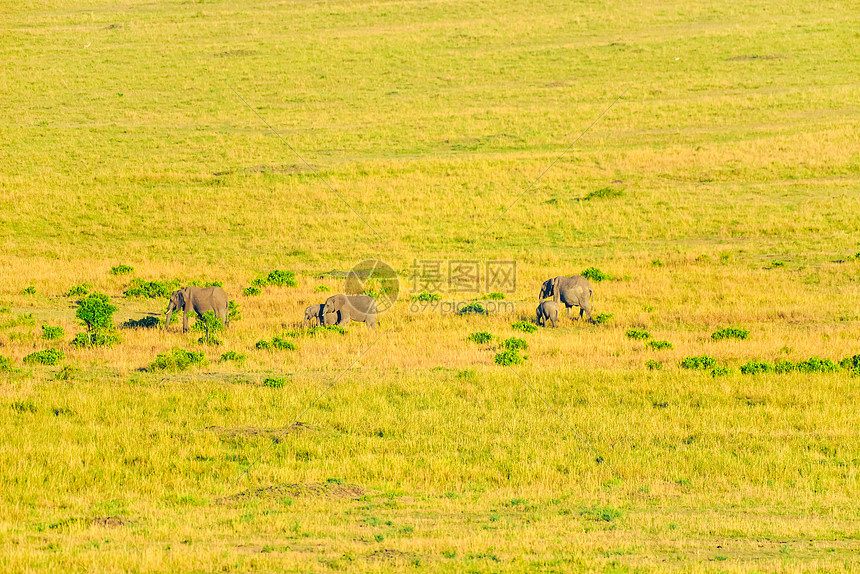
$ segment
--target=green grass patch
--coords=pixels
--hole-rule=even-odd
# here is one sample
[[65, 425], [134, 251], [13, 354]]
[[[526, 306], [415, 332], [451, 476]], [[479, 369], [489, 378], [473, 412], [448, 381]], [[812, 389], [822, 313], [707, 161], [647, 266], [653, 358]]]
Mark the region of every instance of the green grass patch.
[[718, 366], [711, 370], [711, 374], [713, 377], [726, 376], [731, 374], [732, 370], [726, 367]]
[[42, 325], [42, 338], [48, 340], [57, 340], [62, 338], [65, 334], [65, 330], [61, 326], [56, 326]]
[[505, 300], [505, 295], [500, 292], [491, 292], [481, 296], [480, 299], [485, 300]]
[[585, 201], [589, 201], [597, 199], [613, 199], [625, 196], [623, 190], [617, 189], [610, 187], [604, 187], [588, 193], [583, 199]]
[[585, 519], [598, 522], [612, 522], [619, 519], [624, 515], [623, 511], [612, 506], [601, 506], [597, 505], [580, 509], [579, 514]]
[[644, 330], [636, 329], [631, 329], [626, 332], [627, 338], [638, 340], [643, 340], [648, 339], [652, 336], [648, 331]]
[[236, 352], [231, 350], [224, 353], [220, 356], [220, 361], [225, 362], [231, 361], [240, 363], [244, 362], [248, 358], [246, 354]]
[[14, 371], [13, 364], [11, 358], [0, 355], [0, 371]]

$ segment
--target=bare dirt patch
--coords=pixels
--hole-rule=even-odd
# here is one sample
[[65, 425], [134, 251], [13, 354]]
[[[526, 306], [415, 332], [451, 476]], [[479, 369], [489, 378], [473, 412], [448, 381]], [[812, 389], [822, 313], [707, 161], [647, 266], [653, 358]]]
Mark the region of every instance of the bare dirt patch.
[[265, 428], [249, 426], [245, 427], [231, 428], [216, 426], [207, 427], [203, 429], [212, 432], [223, 438], [232, 439], [246, 437], [266, 437], [277, 439], [292, 434], [299, 434], [311, 432], [319, 432], [319, 428], [315, 426], [300, 422], [298, 422], [288, 427], [272, 428]]
[[119, 516], [110, 516], [106, 517], [97, 517], [92, 519], [92, 526], [100, 526], [106, 528], [117, 528], [133, 523], [129, 519]]
[[376, 550], [366, 555], [365, 559], [372, 562], [397, 561], [403, 561], [413, 563], [419, 562], [423, 559], [416, 554], [392, 549], [383, 549], [379, 550]]
[[255, 498], [310, 497], [336, 499], [357, 499], [369, 492], [359, 485], [333, 482], [324, 483], [303, 483], [276, 485], [262, 488], [246, 490], [231, 496], [220, 499], [219, 502], [240, 502]]

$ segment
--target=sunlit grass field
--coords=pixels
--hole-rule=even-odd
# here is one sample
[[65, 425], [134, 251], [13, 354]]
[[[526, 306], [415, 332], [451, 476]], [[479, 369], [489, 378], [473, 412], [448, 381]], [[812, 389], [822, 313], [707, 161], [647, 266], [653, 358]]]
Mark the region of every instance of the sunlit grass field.
[[[395, 572], [602, 571], [857, 572], [860, 568], [860, 378], [849, 371], [744, 374], [749, 361], [835, 361], [860, 354], [860, 13], [850, 3], [762, 2], [448, 2], [444, 1], [208, 2], [6, 2], [0, 6], [0, 446], [0, 570], [7, 572]], [[399, 274], [399, 298], [373, 331], [353, 322], [345, 333], [292, 334], [296, 350], [260, 350], [256, 343], [299, 329], [305, 307], [344, 289], [343, 273], [367, 258], [384, 261]], [[199, 331], [123, 328], [125, 321], [163, 314], [168, 300], [124, 296], [132, 281], [220, 282], [242, 312], [214, 346], [198, 344]], [[495, 314], [461, 316], [411, 301], [426, 287], [419, 269], [464, 261], [515, 261], [516, 279]], [[594, 326], [562, 316], [560, 328], [524, 333], [511, 324], [533, 320], [542, 281], [594, 267], [610, 278], [594, 282], [594, 313], [610, 317]], [[77, 298], [66, 293], [84, 283], [112, 298], [121, 343], [107, 348], [75, 348]], [[173, 348], [205, 353], [206, 363], [180, 372], [155, 371], [148, 366]], [[243, 294], [252, 281], [276, 269], [295, 272], [298, 285]], [[457, 292], [444, 275], [433, 290], [445, 305], [470, 302], [498, 288]], [[522, 365], [498, 366], [493, 359], [510, 336], [526, 340]], [[50, 347], [65, 353], [56, 366], [25, 364], [24, 357]], [[685, 357], [714, 357], [718, 371], [682, 369]], [[711, 335], [724, 327], [747, 330], [748, 339], [714, 340]], [[65, 329], [57, 341], [42, 339], [43, 324]], [[476, 331], [494, 336], [487, 344], [467, 340]], [[247, 356], [244, 361], [220, 360], [229, 351]]]

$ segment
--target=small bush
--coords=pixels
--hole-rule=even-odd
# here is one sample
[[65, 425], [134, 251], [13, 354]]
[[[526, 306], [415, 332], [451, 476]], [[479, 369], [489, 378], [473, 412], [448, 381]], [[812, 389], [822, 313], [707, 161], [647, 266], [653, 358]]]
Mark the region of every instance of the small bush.
[[291, 271], [275, 270], [268, 274], [266, 280], [268, 285], [294, 287], [299, 286], [295, 278], [295, 273]]
[[502, 293], [498, 292], [492, 292], [479, 297], [483, 300], [504, 300], [506, 296]]
[[652, 340], [647, 342], [646, 343], [646, 347], [655, 350], [668, 350], [673, 348], [673, 344], [667, 341], [663, 340]]
[[772, 261], [769, 268], [772, 268], [770, 269], [776, 268], [785, 267], [785, 262], [779, 260], [775, 260], [773, 261]]
[[649, 339], [651, 336], [649, 332], [644, 330], [631, 329], [626, 332], [627, 337], [632, 339], [641, 340]]
[[421, 302], [434, 303], [440, 301], [440, 296], [434, 293], [430, 293], [425, 291], [417, 295], [411, 296], [411, 301], [416, 302]]
[[5, 371], [13, 371], [12, 361], [10, 358], [0, 355], [0, 372]]
[[274, 388], [283, 388], [286, 383], [286, 379], [281, 377], [270, 377], [263, 380], [263, 386]]
[[225, 327], [221, 320], [216, 316], [215, 312], [210, 310], [205, 312], [193, 325], [192, 330], [198, 331], [202, 331], [205, 335], [198, 341], [202, 343], [217, 345], [222, 343], [214, 335], [223, 331]]
[[512, 337], [502, 341], [500, 346], [505, 349], [512, 350], [527, 349], [527, 342], [521, 338]]
[[222, 354], [220, 358], [222, 362], [231, 361], [240, 362], [238, 363], [244, 362], [247, 358], [246, 354], [239, 353], [235, 351], [229, 351]]
[[111, 331], [106, 332], [82, 332], [77, 334], [70, 343], [72, 346], [80, 348], [101, 347], [110, 347], [120, 342], [118, 335]]
[[123, 328], [154, 328], [158, 327], [161, 323], [161, 318], [154, 316], [147, 316], [140, 319], [130, 319], [123, 323]]
[[485, 315], [489, 313], [481, 304], [476, 302], [472, 302], [464, 306], [458, 311], [458, 315], [479, 314]]
[[82, 296], [86, 296], [92, 291], [93, 287], [90, 283], [83, 283], [76, 286], [71, 287], [66, 294], [67, 297]]
[[724, 376], [731, 374], [731, 370], [725, 367], [715, 367], [711, 372], [712, 377]]
[[746, 374], [752, 374], [765, 373], [774, 371], [774, 366], [769, 363], [761, 361], [751, 361], [744, 365], [740, 369], [741, 373]]
[[495, 355], [494, 362], [499, 365], [506, 366], [522, 364], [525, 360], [520, 355], [518, 349], [507, 349]]
[[121, 275], [128, 274], [134, 271], [134, 268], [131, 266], [121, 264], [116, 266], [115, 266], [110, 269], [110, 274], [116, 276]]
[[131, 279], [130, 287], [124, 291], [124, 295], [128, 297], [157, 298], [169, 297], [173, 291], [179, 287], [179, 282], [175, 280], [171, 281], [145, 281], [138, 278]]
[[316, 292], [330, 292], [330, 288], [328, 286], [324, 285], [319, 285], [314, 288], [315, 293]]
[[612, 317], [614, 315], [610, 314], [602, 313], [593, 318], [596, 325], [597, 324], [604, 324], [608, 322]]
[[648, 360], [645, 364], [648, 369], [651, 370], [661, 370], [663, 367], [662, 363], [659, 362], [654, 360]]
[[223, 287], [223, 282], [218, 280], [212, 281], [193, 280], [188, 283], [188, 286], [207, 287]]
[[774, 372], [779, 374], [783, 374], [791, 372], [797, 370], [797, 364], [793, 362], [786, 360], [778, 360], [774, 365]]
[[525, 321], [518, 321], [511, 325], [512, 329], [521, 331], [527, 333], [532, 333], [538, 330], [538, 326], [532, 323]]
[[232, 322], [237, 321], [242, 319], [241, 311], [239, 307], [233, 300], [228, 302], [228, 322]]
[[194, 365], [201, 366], [205, 363], [205, 355], [201, 352], [197, 352], [180, 349], [174, 349], [169, 353], [159, 354], [154, 362], [147, 367], [147, 371], [171, 371], [176, 372], [184, 370]]
[[48, 340], [54, 340], [62, 338], [65, 334], [63, 327], [56, 326], [42, 325], [42, 338]]
[[24, 295], [32, 295], [36, 294], [36, 290], [34, 286], [29, 286], [23, 290], [22, 293]]
[[243, 295], [248, 296], [253, 296], [260, 295], [261, 293], [261, 289], [257, 286], [253, 285], [243, 289]]
[[741, 329], [731, 328], [725, 328], [711, 334], [711, 338], [715, 341], [726, 339], [739, 339], [743, 340], [748, 338], [749, 334], [749, 331]]
[[56, 380], [63, 381], [67, 381], [78, 374], [78, 369], [69, 365], [65, 365], [58, 371], [54, 378]]
[[850, 357], [846, 357], [839, 363], [842, 368], [849, 370], [860, 369], [860, 354]]
[[297, 346], [293, 342], [277, 337], [273, 337], [271, 344], [272, 348], [279, 350], [296, 350]]
[[272, 346], [270, 342], [266, 340], [260, 340], [255, 345], [256, 349], [261, 350], [270, 350]]
[[64, 353], [58, 349], [46, 349], [41, 351], [35, 352], [28, 355], [23, 358], [23, 363], [28, 364], [57, 365], [59, 361], [65, 358]]
[[714, 368], [717, 362], [715, 358], [705, 355], [700, 356], [686, 357], [680, 364], [681, 368], [696, 370], [704, 370]]
[[594, 267], [590, 267], [582, 271], [581, 275], [587, 279], [599, 282], [606, 280], [610, 280], [611, 276]]
[[467, 337], [467, 340], [473, 342], [480, 344], [488, 343], [492, 339], [492, 335], [487, 332], [474, 332]]
[[796, 364], [796, 370], [807, 373], [816, 372], [834, 372], [839, 370], [840, 366], [829, 359], [821, 359], [817, 357], [812, 357], [806, 361]]
[[609, 199], [621, 197], [625, 194], [621, 189], [615, 189], [611, 187], [605, 187], [593, 191], [584, 196], [583, 200], [604, 199]]

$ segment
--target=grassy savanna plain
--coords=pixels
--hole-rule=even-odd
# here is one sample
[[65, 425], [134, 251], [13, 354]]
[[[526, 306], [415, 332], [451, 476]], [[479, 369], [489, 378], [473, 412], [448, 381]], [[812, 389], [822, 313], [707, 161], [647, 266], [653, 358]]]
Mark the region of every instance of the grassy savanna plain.
[[[857, 6], [841, 2], [450, 2], [5, 2], [0, 9], [0, 351], [14, 370], [0, 372], [0, 567], [7, 572], [416, 571], [859, 571], [860, 567], [859, 378], [846, 372], [743, 375], [738, 368], [751, 360], [841, 359], [860, 353], [860, 57]], [[81, 329], [69, 289], [84, 282], [113, 298], [116, 324], [165, 311], [166, 300], [123, 297], [130, 280], [220, 280], [242, 311], [217, 348], [197, 344], [197, 333], [119, 328], [121, 343], [111, 348], [79, 349], [68, 344]], [[370, 258], [384, 260], [401, 274], [400, 298], [373, 333], [354, 323], [346, 333], [296, 337], [296, 351], [259, 351], [254, 344], [296, 327], [306, 306], [343, 289], [336, 273]], [[508, 313], [466, 317], [409, 309], [415, 261], [516, 260], [517, 284]], [[612, 317], [599, 326], [572, 322], [526, 334], [510, 329], [514, 320], [532, 320], [542, 280], [596, 266], [612, 279], [595, 283], [595, 311]], [[157, 355], [175, 347], [204, 352], [209, 363], [177, 374], [146, 371]], [[499, 339], [514, 336], [528, 341], [524, 365], [503, 367], [493, 362]], [[257, 297], [241, 290], [274, 268], [295, 271], [298, 287], [264, 287]], [[23, 356], [53, 346], [66, 354], [58, 366], [24, 365]], [[728, 374], [681, 369], [684, 357], [711, 355]], [[642, 329], [674, 347], [656, 351], [625, 334]], [[713, 341], [710, 334], [726, 326], [749, 330], [749, 339]], [[66, 334], [57, 343], [41, 339], [41, 325], [63, 326]], [[482, 293], [452, 293], [442, 288], [442, 301], [468, 301]], [[486, 345], [466, 341], [477, 330], [498, 337]], [[243, 365], [218, 359], [229, 350], [248, 355]], [[118, 263], [135, 267], [129, 276], [108, 273]], [[281, 389], [264, 386], [265, 378], [284, 378]]]

